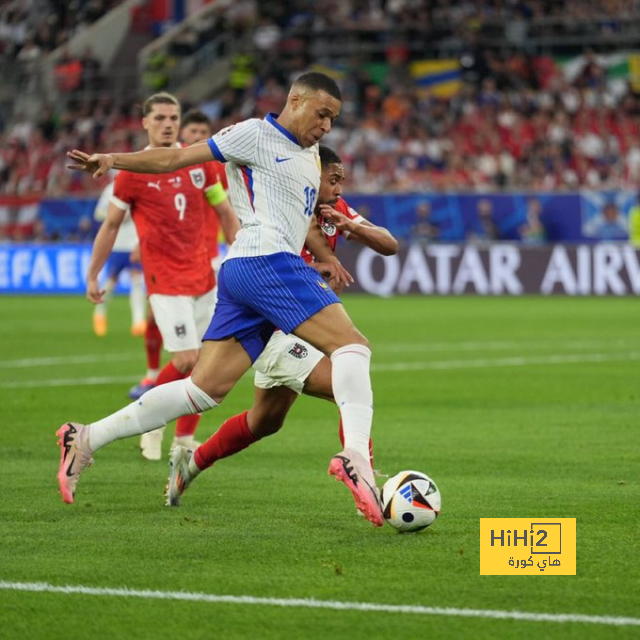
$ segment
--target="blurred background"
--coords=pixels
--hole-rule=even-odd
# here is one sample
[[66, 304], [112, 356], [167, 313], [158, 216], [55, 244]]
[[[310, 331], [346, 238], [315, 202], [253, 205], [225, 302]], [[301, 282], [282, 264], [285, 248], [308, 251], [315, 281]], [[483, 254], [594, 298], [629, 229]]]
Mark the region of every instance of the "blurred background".
[[[640, 242], [638, 183], [640, 174], [640, 2], [634, 0], [460, 0], [299, 0], [260, 2], [253, 0], [0, 0], [0, 291], [79, 291], [96, 225], [92, 212], [105, 183], [65, 169], [65, 152], [75, 147], [86, 151], [132, 151], [145, 146], [140, 107], [147, 96], [162, 89], [176, 94], [185, 110], [198, 107], [209, 116], [214, 131], [242, 119], [280, 111], [290, 81], [306, 70], [323, 71], [339, 81], [344, 99], [342, 114], [325, 142], [341, 154], [346, 170], [345, 194], [349, 203], [372, 222], [386, 226], [403, 243], [397, 281], [411, 247], [420, 245], [427, 269], [443, 271], [442, 247], [452, 247], [453, 272], [448, 290], [415, 277], [405, 291], [451, 293], [459, 263], [468, 271], [477, 268], [465, 262], [466, 248], [475, 246], [489, 282], [493, 263], [507, 265], [524, 282], [523, 266], [541, 271], [530, 284], [538, 292], [551, 267], [561, 271], [542, 293], [640, 293], [638, 255], [625, 249]], [[492, 263], [491, 248], [504, 242], [517, 248], [517, 266], [503, 250]], [[457, 291], [486, 293], [472, 273]], [[378, 283], [389, 275], [389, 264], [371, 268], [370, 278]], [[490, 293], [519, 293], [505, 286]], [[354, 254], [351, 268], [365, 268]], [[69, 242], [86, 246], [74, 254]], [[552, 247], [565, 247], [563, 258]], [[399, 290], [395, 282], [384, 293]]]

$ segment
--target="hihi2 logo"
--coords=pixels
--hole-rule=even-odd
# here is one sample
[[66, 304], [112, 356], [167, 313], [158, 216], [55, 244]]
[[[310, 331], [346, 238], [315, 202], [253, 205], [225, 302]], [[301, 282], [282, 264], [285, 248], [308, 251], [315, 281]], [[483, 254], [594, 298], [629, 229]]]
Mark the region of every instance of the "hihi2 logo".
[[480, 518], [480, 575], [576, 575], [576, 518]]

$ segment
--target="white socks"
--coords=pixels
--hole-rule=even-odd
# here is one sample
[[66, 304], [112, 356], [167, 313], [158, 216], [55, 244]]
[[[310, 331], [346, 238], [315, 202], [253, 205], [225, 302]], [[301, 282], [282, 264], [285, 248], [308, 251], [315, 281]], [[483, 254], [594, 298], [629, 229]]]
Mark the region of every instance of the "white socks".
[[107, 316], [107, 307], [111, 297], [115, 284], [110, 278], [106, 283], [105, 286], [103, 298], [103, 302], [96, 304], [94, 308], [94, 315], [98, 315]]
[[132, 317], [132, 324], [134, 325], [142, 323], [146, 317], [146, 306], [147, 300], [145, 284], [141, 273], [131, 272], [131, 286], [129, 299]]
[[369, 373], [371, 352], [366, 346], [359, 344], [351, 344], [338, 349], [331, 354], [332, 370], [332, 386], [335, 399], [341, 414], [343, 426], [345, 448], [354, 449], [360, 453], [365, 460], [369, 460], [369, 442], [371, 430], [373, 411], [373, 397]]
[[201, 412], [219, 405], [192, 382], [191, 377], [161, 385], [145, 393], [141, 398], [106, 418], [88, 425], [89, 433], [89, 444], [92, 452], [115, 440], [141, 434], [161, 427], [181, 416]]

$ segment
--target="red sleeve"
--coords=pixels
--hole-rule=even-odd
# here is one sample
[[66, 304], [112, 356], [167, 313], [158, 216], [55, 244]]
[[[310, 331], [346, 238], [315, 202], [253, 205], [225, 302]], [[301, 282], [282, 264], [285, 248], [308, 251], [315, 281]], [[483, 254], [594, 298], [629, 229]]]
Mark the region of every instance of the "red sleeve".
[[360, 222], [363, 220], [363, 217], [356, 211], [350, 207], [344, 199], [339, 198], [334, 207], [335, 210], [343, 214], [350, 219]]
[[214, 161], [210, 164], [215, 167], [217, 172], [218, 178], [222, 183], [224, 189], [228, 191], [228, 184], [226, 174], [226, 170], [224, 165], [218, 161]]
[[220, 180], [219, 173], [217, 165], [217, 162], [211, 161], [203, 164], [205, 175], [205, 182], [204, 189], [205, 191], [210, 187], [221, 181]]
[[113, 197], [128, 206], [132, 206], [135, 199], [134, 195], [135, 191], [134, 176], [131, 172], [124, 171], [120, 171], [117, 175], [114, 182], [114, 190]]

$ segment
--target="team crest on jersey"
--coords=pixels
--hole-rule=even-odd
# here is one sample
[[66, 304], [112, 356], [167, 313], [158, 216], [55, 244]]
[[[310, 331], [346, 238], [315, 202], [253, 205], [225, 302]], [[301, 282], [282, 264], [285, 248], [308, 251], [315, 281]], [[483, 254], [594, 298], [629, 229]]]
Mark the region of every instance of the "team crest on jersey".
[[302, 359], [306, 358], [308, 354], [308, 350], [305, 346], [300, 344], [296, 342], [288, 351], [289, 354], [298, 359]]
[[332, 237], [336, 234], [337, 230], [336, 226], [330, 220], [323, 219], [321, 223], [321, 227], [323, 232], [326, 236]]
[[185, 337], [187, 332], [186, 331], [186, 326], [187, 325], [184, 324], [180, 325], [175, 325], [174, 328], [177, 337]]
[[205, 176], [203, 168], [197, 168], [189, 170], [189, 174], [192, 182], [195, 187], [199, 189], [203, 188], [205, 181]]
[[177, 189], [181, 188], [182, 184], [181, 178], [180, 176], [171, 177], [168, 181], [173, 187]]

